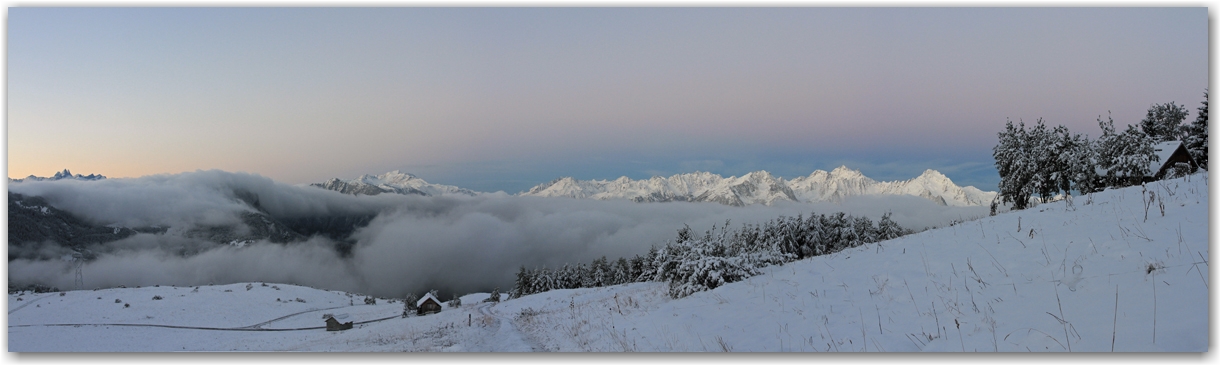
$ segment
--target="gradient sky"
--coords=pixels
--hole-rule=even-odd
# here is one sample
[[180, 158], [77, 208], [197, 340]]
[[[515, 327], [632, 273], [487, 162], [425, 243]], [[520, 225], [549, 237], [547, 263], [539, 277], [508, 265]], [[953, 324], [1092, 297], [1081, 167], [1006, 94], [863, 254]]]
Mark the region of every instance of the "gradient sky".
[[257, 173], [287, 183], [306, 183], [399, 169], [434, 183], [514, 193], [564, 175], [584, 179], [644, 178], [699, 170], [730, 176], [761, 169], [789, 178], [845, 164], [879, 180], [909, 179], [929, 168], [940, 170], [960, 184], [994, 190], [998, 181], [990, 151], [1006, 119], [1034, 122], [1037, 118], [1097, 137], [1096, 117], [1110, 112], [1118, 125], [1138, 122], [1151, 104], [1173, 102], [1188, 107], [1191, 121], [1209, 83], [1207, 8], [773, 8], [765, 9], [495, 8], [45, 8], [9, 7], [7, 33], [8, 177], [47, 176], [61, 169], [119, 177], [211, 169]]

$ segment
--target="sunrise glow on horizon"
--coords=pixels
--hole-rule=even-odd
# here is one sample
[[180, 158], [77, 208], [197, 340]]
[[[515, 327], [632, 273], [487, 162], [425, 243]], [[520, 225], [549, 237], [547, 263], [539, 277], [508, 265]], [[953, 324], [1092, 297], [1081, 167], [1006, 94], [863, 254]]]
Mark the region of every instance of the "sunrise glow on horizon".
[[435, 183], [513, 193], [564, 175], [585, 179], [641, 178], [696, 171], [735, 175], [762, 169], [789, 178], [846, 165], [879, 180], [909, 179], [925, 169], [938, 169], [960, 185], [996, 190], [991, 149], [1006, 120], [1063, 124], [1075, 132], [1098, 136], [1097, 117], [1109, 113], [1118, 124], [1137, 123], [1151, 104], [1175, 102], [1188, 108], [1192, 120], [1208, 83], [1208, 8], [264, 8], [63, 8], [13, 7], [8, 10], [8, 177], [46, 176], [67, 168], [76, 173], [124, 177], [214, 169], [254, 173], [293, 184], [401, 170]]

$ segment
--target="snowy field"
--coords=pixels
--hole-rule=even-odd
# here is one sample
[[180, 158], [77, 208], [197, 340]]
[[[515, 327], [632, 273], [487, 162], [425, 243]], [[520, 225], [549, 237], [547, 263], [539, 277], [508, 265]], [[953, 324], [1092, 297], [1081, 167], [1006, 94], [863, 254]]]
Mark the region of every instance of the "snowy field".
[[[259, 283], [190, 287], [148, 287], [8, 295], [9, 352], [137, 351], [447, 351], [474, 352], [552, 351], [917, 352], [1163, 352], [1204, 352], [1209, 350], [1209, 266], [1207, 173], [1202, 175], [1097, 193], [938, 229], [762, 270], [765, 274], [677, 300], [666, 296], [667, 283], [639, 283], [600, 288], [551, 291], [497, 303], [480, 302], [487, 294], [466, 295], [460, 308], [445, 307], [439, 314], [401, 318], [402, 303], [379, 298], [376, 305], [364, 305], [363, 296], [282, 284]], [[333, 314], [357, 323], [352, 330], [325, 332], [322, 314]]]

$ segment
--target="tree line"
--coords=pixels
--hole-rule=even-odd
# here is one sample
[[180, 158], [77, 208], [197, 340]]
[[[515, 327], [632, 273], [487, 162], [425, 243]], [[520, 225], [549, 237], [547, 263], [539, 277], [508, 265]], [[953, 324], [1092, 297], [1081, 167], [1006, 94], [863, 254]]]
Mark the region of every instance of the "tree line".
[[720, 227], [714, 226], [700, 237], [687, 226], [678, 230], [677, 237], [660, 247], [653, 246], [647, 254], [610, 261], [603, 256], [589, 264], [565, 265], [554, 269], [544, 267], [532, 269], [520, 267], [510, 297], [516, 297], [558, 289], [588, 288], [636, 282], [664, 281], [669, 283], [669, 295], [678, 298], [757, 275], [763, 267], [836, 252], [869, 243], [895, 238], [913, 232], [894, 223], [888, 212], [876, 223], [866, 217], [855, 217], [841, 212], [832, 214], [813, 214], [807, 217], [780, 217], [761, 224], [748, 224], [732, 231], [727, 221]]
[[1208, 94], [1205, 89], [1202, 105], [1194, 122], [1188, 125], [1182, 125], [1188, 113], [1186, 107], [1177, 105], [1173, 102], [1153, 105], [1139, 125], [1129, 125], [1121, 133], [1115, 129], [1113, 119], [1109, 117], [1104, 122], [1099, 115], [1097, 121], [1102, 133], [1098, 140], [1090, 140], [1087, 135], [1073, 134], [1064, 126], [1049, 128], [1040, 118], [1032, 128], [1027, 128], [1022, 121], [1015, 126], [1011, 120], [1007, 121], [1004, 131], [998, 133], [999, 142], [993, 149], [993, 155], [1000, 178], [998, 201], [992, 203], [993, 213], [997, 204], [1011, 203], [1014, 209], [1026, 209], [1032, 196], [1046, 201], [1061, 193], [1070, 195], [1073, 190], [1085, 194], [1113, 187], [1137, 185], [1158, 171], [1151, 171], [1151, 164], [1159, 159], [1152, 146], [1167, 141], [1182, 141], [1192, 157], [1201, 167], [1206, 169], [1207, 159]]

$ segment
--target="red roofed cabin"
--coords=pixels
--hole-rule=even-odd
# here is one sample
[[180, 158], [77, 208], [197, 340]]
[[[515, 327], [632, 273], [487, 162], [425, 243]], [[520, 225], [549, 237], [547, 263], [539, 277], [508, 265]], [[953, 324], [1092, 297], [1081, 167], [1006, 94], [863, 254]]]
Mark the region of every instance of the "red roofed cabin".
[[426, 314], [437, 313], [441, 312], [441, 305], [438, 299], [430, 293], [426, 293], [424, 297], [418, 300], [416, 304], [417, 308], [417, 314], [422, 316]]

